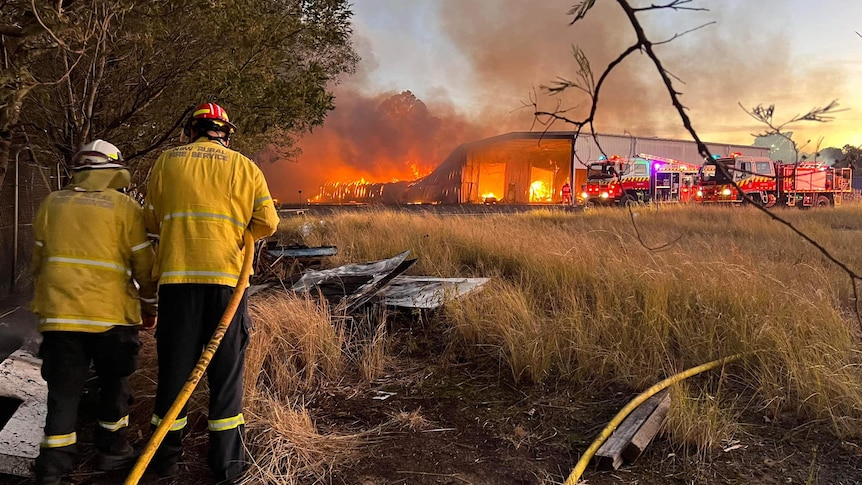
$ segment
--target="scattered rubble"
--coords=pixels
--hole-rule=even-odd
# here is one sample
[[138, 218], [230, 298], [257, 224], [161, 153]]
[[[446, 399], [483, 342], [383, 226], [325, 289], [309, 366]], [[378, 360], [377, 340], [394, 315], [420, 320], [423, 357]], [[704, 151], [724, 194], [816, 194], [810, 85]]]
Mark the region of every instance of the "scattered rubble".
[[325, 270], [309, 270], [292, 286], [292, 290], [298, 293], [306, 293], [324, 298], [335, 308], [334, 312], [342, 311], [348, 314], [373, 300], [385, 305], [405, 308], [428, 309], [437, 308], [452, 299], [459, 298], [478, 290], [490, 279], [486, 278], [441, 278], [403, 275], [417, 260], [407, 258], [409, 251], [405, 251], [391, 258], [362, 264], [352, 264]]
[[431, 309], [440, 307], [448, 301], [468, 295], [480, 289], [490, 279], [486, 278], [446, 278], [423, 276], [407, 276], [402, 274], [415, 264], [416, 259], [407, 259], [409, 250], [387, 259], [364, 263], [350, 264], [328, 269], [314, 269], [322, 266], [322, 258], [338, 254], [337, 246], [280, 246], [276, 244], [265, 244], [258, 250], [255, 265], [255, 271], [249, 291], [250, 295], [272, 287], [290, 288], [294, 292], [324, 299], [331, 305], [335, 314], [350, 313], [371, 302], [393, 307], [420, 309]]
[[[257, 254], [255, 277], [256, 283], [249, 290], [250, 294], [276, 286], [287, 286], [296, 293], [326, 299], [333, 307], [333, 314], [349, 314], [368, 304], [378, 304], [394, 307], [420, 309], [435, 309], [452, 300], [479, 290], [490, 279], [486, 278], [446, 278], [403, 275], [417, 260], [407, 258], [410, 251], [405, 251], [389, 259], [317, 270], [312, 268], [322, 265], [322, 258], [338, 254], [336, 246], [324, 246], [315, 248], [292, 246], [262, 245]], [[30, 477], [33, 463], [38, 454], [46, 415], [47, 385], [40, 375], [41, 361], [29, 352], [19, 349], [0, 364], [0, 473]], [[375, 398], [385, 400], [392, 395], [382, 395]]]
[[40, 374], [41, 360], [24, 350], [17, 350], [0, 364], [0, 424], [0, 473], [26, 477], [32, 474], [32, 466], [38, 454], [47, 412], [47, 385]]

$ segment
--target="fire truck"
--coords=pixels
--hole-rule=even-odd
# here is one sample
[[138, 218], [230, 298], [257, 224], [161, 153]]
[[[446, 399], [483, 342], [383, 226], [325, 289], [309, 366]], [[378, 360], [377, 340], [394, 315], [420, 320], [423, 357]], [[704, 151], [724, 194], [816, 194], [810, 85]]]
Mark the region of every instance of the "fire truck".
[[612, 205], [617, 204], [623, 205], [653, 202], [671, 202], [684, 203], [694, 201], [697, 191], [697, 166], [672, 159], [645, 154], [640, 154], [629, 159], [614, 156], [587, 164], [587, 182], [583, 187], [581, 196], [586, 204]]
[[[853, 171], [849, 168], [836, 168], [821, 162], [784, 163], [763, 157], [751, 157], [735, 153], [728, 157], [716, 159], [702, 166], [699, 173], [700, 195], [698, 199], [704, 203], [743, 203], [748, 202], [733, 185], [732, 181], [755, 203], [768, 207], [779, 205], [803, 208], [841, 204], [845, 195], [852, 193], [851, 182]], [[720, 165], [724, 170], [717, 169]]]

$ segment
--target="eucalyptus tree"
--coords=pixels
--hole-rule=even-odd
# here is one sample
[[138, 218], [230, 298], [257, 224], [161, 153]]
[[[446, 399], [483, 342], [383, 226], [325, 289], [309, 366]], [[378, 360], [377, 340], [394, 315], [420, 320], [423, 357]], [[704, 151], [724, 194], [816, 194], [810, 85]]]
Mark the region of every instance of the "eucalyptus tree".
[[[120, 146], [133, 166], [152, 157], [157, 149], [180, 141], [180, 127], [192, 106], [208, 99], [222, 104], [241, 128], [235, 144], [246, 152], [274, 142], [289, 146], [295, 137], [321, 123], [333, 105], [332, 85], [344, 74], [352, 72], [358, 58], [352, 46], [351, 11], [348, 0], [214, 0], [205, 2], [189, 0], [152, 0], [144, 3], [130, 0], [80, 0], [62, 10], [62, 30], [41, 29], [39, 39], [60, 39], [39, 52], [38, 61], [27, 64], [30, 84], [16, 91], [21, 99], [19, 117], [8, 123], [7, 131], [24, 134], [37, 161], [48, 164], [67, 162], [77, 146], [95, 138], [105, 138]], [[29, 9], [30, 16], [43, 16], [48, 4]], [[8, 153], [0, 153], [0, 163], [7, 161]], [[22, 18], [29, 12], [22, 6]]]

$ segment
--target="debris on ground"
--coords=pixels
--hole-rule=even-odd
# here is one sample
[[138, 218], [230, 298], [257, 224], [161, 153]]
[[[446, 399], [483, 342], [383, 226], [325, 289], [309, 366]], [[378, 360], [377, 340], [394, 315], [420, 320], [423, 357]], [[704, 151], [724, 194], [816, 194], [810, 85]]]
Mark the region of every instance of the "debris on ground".
[[0, 473], [25, 477], [31, 476], [32, 465], [39, 453], [39, 447], [45, 422], [47, 406], [47, 386], [40, 373], [41, 361], [27, 351], [19, 349], [0, 363]]
[[252, 286], [290, 282], [298, 279], [304, 270], [322, 267], [323, 258], [339, 254], [336, 246], [327, 246], [311, 247], [300, 244], [294, 244], [287, 246], [279, 245], [277, 241], [271, 241], [261, 245], [256, 252], [254, 266], [254, 273], [252, 277]]
[[292, 290], [298, 293], [304, 293], [325, 298], [338, 311], [349, 313], [372, 301], [376, 301], [384, 305], [404, 308], [431, 309], [441, 306], [450, 300], [462, 297], [479, 290], [490, 279], [486, 278], [441, 278], [422, 276], [407, 276], [402, 274], [415, 264], [416, 259], [406, 259], [410, 251], [405, 251], [389, 259], [359, 264], [351, 264], [325, 270], [309, 270], [292, 286]]
[[[297, 245], [262, 244], [256, 253], [255, 272], [249, 294], [275, 287], [283, 287], [296, 293], [327, 301], [332, 307], [332, 315], [348, 315], [370, 304], [413, 309], [435, 309], [454, 299], [468, 295], [480, 289], [490, 278], [448, 278], [403, 275], [416, 263], [417, 259], [408, 259], [409, 250], [387, 259], [320, 270], [324, 258], [338, 254], [336, 246], [312, 247]], [[0, 474], [30, 477], [34, 459], [38, 456], [46, 410], [47, 386], [40, 376], [40, 360], [20, 348], [0, 364]], [[392, 392], [381, 392], [372, 399], [384, 401], [398, 394]]]
[[652, 396], [642, 403], [627, 416], [600, 447], [594, 457], [600, 469], [607, 470], [616, 470], [624, 463], [630, 464], [634, 462], [658, 433], [668, 414], [671, 399], [669, 393], [665, 390]]

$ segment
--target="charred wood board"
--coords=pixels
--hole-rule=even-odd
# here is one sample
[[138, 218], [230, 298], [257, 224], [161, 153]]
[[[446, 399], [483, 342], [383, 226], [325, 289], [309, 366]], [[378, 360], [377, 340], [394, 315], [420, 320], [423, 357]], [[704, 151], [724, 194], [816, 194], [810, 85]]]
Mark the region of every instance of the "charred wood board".
[[323, 257], [336, 255], [339, 252], [336, 246], [302, 247], [279, 246], [272, 248], [267, 248], [267, 252], [276, 257], [284, 257], [298, 259], [315, 259]]
[[348, 313], [350, 313], [372, 299], [392, 281], [396, 277], [400, 275], [415, 264], [418, 259], [404, 260], [394, 269], [386, 273], [377, 275], [365, 285], [360, 288], [354, 293], [345, 298], [340, 306]]
[[671, 399], [669, 393], [665, 392], [658, 405], [649, 417], [638, 430], [632, 438], [631, 442], [626, 446], [622, 453], [625, 463], [633, 463], [642, 453], [657, 434], [665, 420], [670, 409]]
[[605, 470], [617, 470], [623, 463], [623, 452], [630, 443], [639, 430], [650, 417], [667, 394], [666, 390], [652, 396], [631, 412], [613, 432], [606, 442], [602, 444], [593, 459], [597, 463], [599, 468]]
[[366, 263], [346, 265], [331, 269], [305, 272], [292, 288], [296, 292], [322, 296], [334, 305], [355, 307], [362, 303], [362, 299], [367, 297], [366, 301], [375, 295], [383, 286], [415, 263], [415, 259], [404, 266], [409, 250], [388, 259]]

